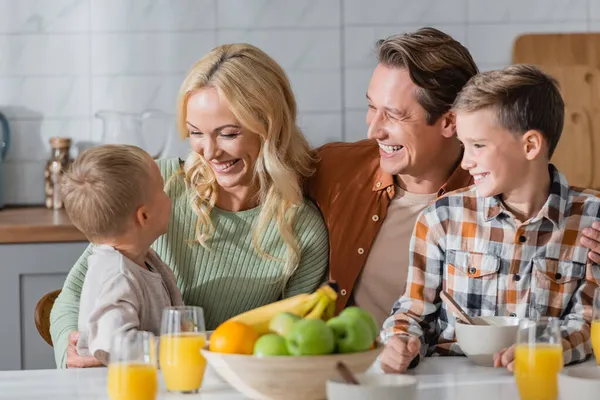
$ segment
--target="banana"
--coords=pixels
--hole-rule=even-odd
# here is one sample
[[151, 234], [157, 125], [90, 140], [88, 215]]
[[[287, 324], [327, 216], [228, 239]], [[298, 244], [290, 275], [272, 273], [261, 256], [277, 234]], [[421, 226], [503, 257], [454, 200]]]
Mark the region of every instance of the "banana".
[[326, 296], [322, 296], [319, 300], [318, 304], [303, 318], [308, 319], [322, 319], [322, 317], [329, 304], [331, 304], [331, 300], [330, 298]]
[[327, 321], [335, 316], [335, 311], [336, 305], [335, 301], [331, 301], [328, 305], [323, 315], [322, 319], [326, 321]]
[[328, 297], [329, 297], [332, 302], [335, 302], [337, 299], [337, 294], [335, 290], [331, 287], [329, 283], [327, 283], [323, 285], [316, 291], [319, 291], [326, 295]]
[[269, 333], [269, 323], [274, 316], [282, 312], [288, 312], [299, 316], [303, 318], [328, 320], [333, 317], [335, 310], [335, 304], [337, 297], [336, 290], [331, 286], [336, 284], [329, 282], [324, 284], [311, 294], [301, 294], [250, 310], [231, 318], [230, 321], [236, 321], [241, 322], [253, 327], [260, 335]]
[[260, 335], [269, 333], [269, 323], [274, 316], [282, 312], [289, 312], [297, 315], [303, 317], [312, 310], [324, 296], [321, 292], [317, 291], [311, 294], [301, 294], [250, 310], [231, 318], [230, 320], [244, 323], [253, 327]]

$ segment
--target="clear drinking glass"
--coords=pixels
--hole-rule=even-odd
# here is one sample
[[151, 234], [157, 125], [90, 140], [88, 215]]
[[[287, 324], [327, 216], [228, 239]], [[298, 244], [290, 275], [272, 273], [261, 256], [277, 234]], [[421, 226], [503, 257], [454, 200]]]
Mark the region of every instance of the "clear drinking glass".
[[107, 389], [110, 400], [155, 400], [158, 389], [157, 366], [156, 339], [152, 333], [143, 331], [134, 331], [117, 334], [113, 337], [109, 357]]
[[558, 400], [558, 386], [557, 381], [559, 372], [563, 366], [563, 352], [559, 318], [543, 317], [537, 320], [527, 319], [520, 321], [515, 352], [515, 376], [521, 400]]
[[207, 343], [204, 318], [202, 308], [193, 306], [166, 307], [162, 314], [159, 358], [160, 366], [167, 390], [171, 392], [188, 393], [197, 393], [202, 384], [206, 365], [206, 361], [200, 351]]
[[593, 312], [590, 336], [595, 359], [598, 365], [600, 365], [600, 287], [595, 289], [593, 301]]

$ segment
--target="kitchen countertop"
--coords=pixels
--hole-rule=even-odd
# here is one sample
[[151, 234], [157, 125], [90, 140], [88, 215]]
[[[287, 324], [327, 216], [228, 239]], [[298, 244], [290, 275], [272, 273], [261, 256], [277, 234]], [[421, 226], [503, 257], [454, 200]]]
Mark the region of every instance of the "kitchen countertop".
[[64, 210], [51, 210], [44, 207], [6, 207], [0, 211], [0, 244], [19, 243], [71, 242], [82, 241], [88, 241], [85, 237], [71, 222]]
[[[483, 398], [487, 400], [513, 400], [519, 397], [514, 377], [505, 370], [475, 366], [465, 357], [432, 357], [424, 360], [411, 374], [418, 378], [418, 400], [479, 400]], [[107, 368], [91, 368], [85, 369], [6, 371], [0, 371], [0, 399], [38, 400], [50, 397], [65, 400], [103, 400], [108, 398], [106, 391], [107, 379]], [[209, 364], [205, 375], [203, 385], [198, 394], [176, 394], [166, 392], [162, 377], [159, 377], [159, 393], [156, 399], [163, 400], [193, 400], [197, 399], [240, 400], [246, 398], [220, 378]], [[566, 368], [584, 368], [593, 369], [598, 368], [593, 358], [584, 363]], [[578, 398], [576, 393], [562, 393], [560, 399]], [[369, 373], [382, 373], [374, 370]]]

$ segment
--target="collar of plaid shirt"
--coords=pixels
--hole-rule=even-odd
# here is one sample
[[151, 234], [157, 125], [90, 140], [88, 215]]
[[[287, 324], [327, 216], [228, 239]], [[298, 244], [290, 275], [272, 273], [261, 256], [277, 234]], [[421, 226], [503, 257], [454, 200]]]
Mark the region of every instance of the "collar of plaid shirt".
[[[560, 227], [566, 212], [566, 208], [569, 203], [569, 187], [566, 178], [557, 169], [553, 164], [549, 164], [548, 170], [551, 177], [551, 182], [549, 196], [546, 202], [536, 217], [532, 218], [530, 222], [535, 224], [540, 218], [545, 218], [552, 222], [557, 230]], [[485, 198], [484, 203], [484, 209], [485, 221], [488, 222], [503, 215], [513, 218], [515, 217], [504, 206], [499, 196], [495, 196]]]

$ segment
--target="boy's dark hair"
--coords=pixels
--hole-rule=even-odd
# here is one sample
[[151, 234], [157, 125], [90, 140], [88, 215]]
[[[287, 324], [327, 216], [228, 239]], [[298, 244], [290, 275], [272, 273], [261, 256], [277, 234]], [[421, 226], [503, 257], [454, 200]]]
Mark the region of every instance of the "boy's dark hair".
[[549, 158], [551, 158], [559, 141], [564, 126], [564, 102], [560, 92], [558, 81], [535, 66], [523, 64], [515, 64], [500, 70], [488, 71], [480, 74], [472, 78], [458, 95], [453, 107], [455, 111], [471, 112], [483, 109], [490, 108], [497, 110], [497, 121], [501, 127], [516, 135], [521, 135], [530, 130], [536, 130], [540, 132], [548, 143]]

